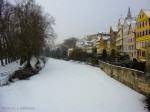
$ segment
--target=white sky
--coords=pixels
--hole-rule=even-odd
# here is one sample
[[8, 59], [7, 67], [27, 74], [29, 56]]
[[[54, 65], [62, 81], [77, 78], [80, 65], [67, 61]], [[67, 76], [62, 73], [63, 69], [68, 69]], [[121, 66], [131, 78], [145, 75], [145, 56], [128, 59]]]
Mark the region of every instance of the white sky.
[[137, 16], [141, 8], [142, 9], [150, 9], [150, 0], [36, 0], [38, 4], [42, 5], [45, 11], [55, 17], [56, 21], [56, 25], [54, 28], [57, 35], [58, 36], [56, 42], [58, 43], [62, 42], [65, 38], [74, 37], [83, 38], [85, 35], [92, 34], [102, 31], [109, 31], [110, 26], [117, 26], [118, 19], [122, 16], [123, 17], [127, 16], [128, 7], [132, 8], [131, 9], [132, 16]]

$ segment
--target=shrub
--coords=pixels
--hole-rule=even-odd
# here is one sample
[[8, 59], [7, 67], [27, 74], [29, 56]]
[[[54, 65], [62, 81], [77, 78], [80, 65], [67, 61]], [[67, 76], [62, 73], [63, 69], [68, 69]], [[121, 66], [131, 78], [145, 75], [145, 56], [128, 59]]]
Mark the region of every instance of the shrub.
[[77, 61], [86, 61], [86, 60], [89, 56], [89, 54], [85, 52], [81, 49], [77, 48], [74, 48], [74, 49], [71, 54], [69, 58], [70, 59]]
[[146, 98], [146, 101], [145, 99], [147, 109], [150, 111], [150, 96]]
[[13, 75], [9, 78], [9, 81], [14, 81], [12, 80], [17, 79], [22, 80], [27, 79], [32, 76], [37, 74], [40, 70], [41, 69], [34, 69], [36, 70], [32, 69], [27, 69], [23, 68], [25, 69], [15, 71]]

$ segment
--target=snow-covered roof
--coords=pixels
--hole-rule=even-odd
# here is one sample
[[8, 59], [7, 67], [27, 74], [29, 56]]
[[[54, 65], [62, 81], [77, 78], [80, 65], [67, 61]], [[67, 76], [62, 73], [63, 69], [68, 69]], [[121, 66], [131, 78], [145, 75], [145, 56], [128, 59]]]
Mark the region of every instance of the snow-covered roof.
[[148, 16], [149, 19], [150, 17], [150, 9], [142, 9], [144, 13]]
[[118, 28], [116, 27], [112, 27], [112, 30], [116, 32], [118, 31]]
[[133, 19], [128, 19], [124, 21], [126, 22], [124, 23], [127, 23], [129, 26], [132, 22], [133, 24], [137, 22]]
[[97, 36], [97, 40], [99, 40], [101, 37], [102, 36]]
[[125, 20], [125, 19], [120, 18], [119, 21], [121, 25], [123, 25]]
[[89, 46], [93, 45], [94, 42], [93, 41], [89, 41], [85, 40], [84, 43], [87, 47], [88, 46], [91, 45]]
[[105, 40], [107, 40], [111, 37], [107, 36], [104, 36], [102, 38]]
[[111, 37], [109, 36], [101, 36], [103, 37], [99, 36], [97, 37], [97, 41], [99, 41], [101, 37], [102, 38], [104, 39], [102, 40], [107, 40]]

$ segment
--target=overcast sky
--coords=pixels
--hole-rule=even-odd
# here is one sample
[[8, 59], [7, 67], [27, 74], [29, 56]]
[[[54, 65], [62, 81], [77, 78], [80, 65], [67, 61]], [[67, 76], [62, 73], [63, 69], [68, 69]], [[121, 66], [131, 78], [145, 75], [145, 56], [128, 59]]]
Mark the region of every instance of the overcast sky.
[[36, 0], [38, 4], [42, 5], [45, 11], [55, 17], [56, 21], [56, 24], [54, 28], [56, 33], [57, 33], [57, 38], [56, 43], [61, 43], [65, 38], [74, 37], [82, 38], [86, 35], [90, 34], [94, 34], [98, 32], [105, 31], [109, 31], [110, 26], [117, 26], [118, 19], [121, 17], [125, 17], [127, 15], [128, 7], [132, 8], [131, 9], [132, 16], [137, 16], [141, 8], [142, 9], [150, 9], [150, 0]]

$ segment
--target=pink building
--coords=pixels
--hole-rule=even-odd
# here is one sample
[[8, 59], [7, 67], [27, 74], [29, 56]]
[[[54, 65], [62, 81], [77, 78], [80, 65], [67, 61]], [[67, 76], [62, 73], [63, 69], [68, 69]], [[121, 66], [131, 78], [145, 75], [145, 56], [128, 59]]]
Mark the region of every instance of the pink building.
[[136, 44], [135, 31], [135, 26], [136, 24], [135, 23], [131, 23], [129, 27], [128, 38], [128, 52], [131, 60], [136, 57]]

